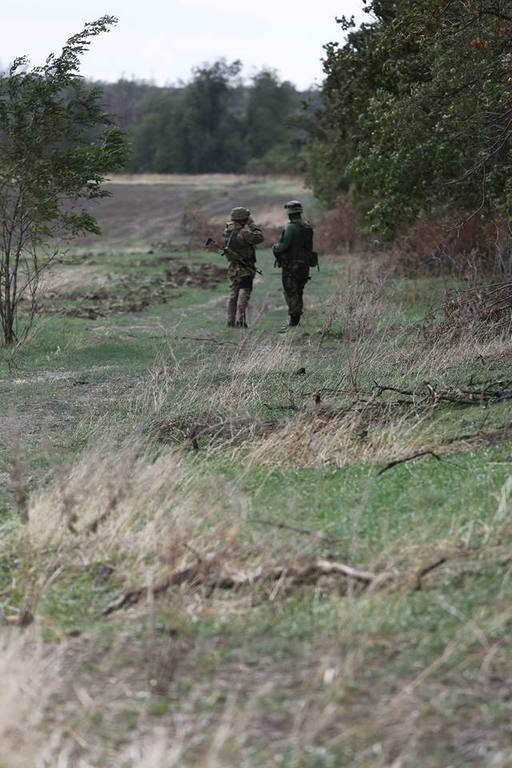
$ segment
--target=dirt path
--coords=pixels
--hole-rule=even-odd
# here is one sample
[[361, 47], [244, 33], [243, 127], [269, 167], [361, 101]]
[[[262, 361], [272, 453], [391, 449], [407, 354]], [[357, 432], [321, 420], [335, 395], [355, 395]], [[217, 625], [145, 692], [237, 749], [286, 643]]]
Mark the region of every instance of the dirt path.
[[[8, 376], [4, 374], [0, 379], [0, 489], [0, 503], [9, 483], [10, 463], [15, 452], [23, 452], [29, 466], [31, 483], [35, 484], [47, 472], [46, 465], [57, 462], [64, 456], [78, 426], [106, 408], [134, 392], [146, 373], [146, 367], [133, 370], [123, 361], [77, 367], [41, 369], [33, 372], [24, 372], [22, 368]], [[186, 335], [187, 319], [199, 316], [217, 323], [223, 312], [226, 295], [207, 297], [204, 301], [173, 309], [165, 320], [138, 313], [123, 316], [117, 315], [99, 325], [91, 323], [87, 329], [87, 334], [93, 342], [110, 344], [114, 352], [116, 345], [145, 344], [146, 339], [155, 351], [154, 358], [158, 357], [158, 351], [167, 349], [174, 336]], [[117, 322], [120, 317], [131, 319], [128, 324]], [[41, 463], [41, 454], [47, 455], [47, 459]]]

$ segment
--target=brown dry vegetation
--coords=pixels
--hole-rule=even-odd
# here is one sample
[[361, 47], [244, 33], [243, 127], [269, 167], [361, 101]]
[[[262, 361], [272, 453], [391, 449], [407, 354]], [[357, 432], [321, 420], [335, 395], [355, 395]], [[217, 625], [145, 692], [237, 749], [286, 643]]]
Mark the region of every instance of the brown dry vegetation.
[[404, 274], [419, 273], [445, 276], [455, 275], [468, 281], [471, 286], [476, 287], [482, 282], [510, 278], [512, 265], [511, 234], [510, 227], [504, 220], [492, 219], [485, 215], [475, 215], [469, 218], [462, 215], [431, 215], [422, 218], [412, 227], [396, 236], [392, 244], [391, 251], [397, 269]]
[[322, 220], [316, 240], [316, 247], [320, 252], [329, 254], [352, 253], [356, 250], [361, 251], [369, 249], [369, 243], [361, 233], [361, 227], [358, 215], [351, 204], [348, 195], [342, 195], [332, 209], [326, 213]]
[[[238, 766], [252, 750], [262, 750], [264, 765], [280, 765], [270, 754], [283, 755], [288, 765], [301, 765], [306, 753], [348, 749], [352, 766], [412, 765], [440, 731], [454, 743], [474, 766], [483, 746], [502, 757], [492, 765], [507, 766], [509, 727], [480, 732], [481, 724], [473, 715], [461, 724], [455, 712], [443, 723], [446, 710], [470, 697], [506, 695], [510, 658], [502, 644], [490, 639], [509, 625], [512, 617], [505, 593], [497, 603], [460, 616], [460, 629], [438, 653], [404, 680], [371, 679], [371, 663], [382, 620], [428, 580], [431, 597], [449, 612], [452, 604], [442, 595], [446, 584], [475, 573], [486, 574], [508, 559], [510, 482], [504, 487], [478, 547], [468, 545], [457, 527], [433, 546], [428, 538], [413, 545], [401, 541], [370, 555], [375, 571], [388, 575], [364, 596], [351, 580], [325, 577], [316, 583], [316, 596], [338, 591], [335, 643], [320, 632], [313, 643], [304, 647], [298, 667], [264, 655], [255, 658], [248, 649], [235, 659], [228, 639], [191, 636], [186, 625], [212, 615], [236, 622], [263, 604], [278, 605], [295, 594], [286, 575], [268, 584], [251, 582], [248, 575], [277, 562], [302, 563], [310, 558], [308, 541], [300, 537], [277, 538], [271, 531], [258, 536], [246, 522], [248, 501], [226, 483], [221, 490], [197, 479], [176, 452], [166, 452], [156, 460], [129, 447], [115, 456], [110, 448], [87, 455], [34, 500], [17, 548], [25, 560], [18, 587], [28, 601], [20, 608], [25, 616], [38, 613], [38, 601], [65, 574], [76, 580], [92, 572], [98, 584], [113, 580], [120, 590], [143, 584], [143, 599], [125, 622], [114, 624], [112, 641], [96, 634], [61, 640], [58, 646], [43, 645], [33, 631], [5, 636], [0, 713], [0, 755], [6, 766], [93, 766], [169, 768], [175, 766]], [[169, 574], [193, 565], [198, 569], [193, 580], [165, 591], [165, 610], [172, 618], [170, 624], [160, 622], [162, 596], [157, 587]], [[221, 573], [248, 579], [241, 590], [208, 587], [208, 579]], [[392, 665], [396, 651], [383, 637], [381, 653]], [[475, 678], [456, 668], [472, 664], [480, 671]], [[279, 697], [280, 709], [267, 710], [272, 697]], [[301, 587], [302, 600], [311, 600], [310, 587]], [[362, 635], [355, 629], [364, 616], [367, 629]], [[374, 740], [380, 745], [376, 755], [366, 746]], [[159, 701], [164, 708], [154, 724]]]

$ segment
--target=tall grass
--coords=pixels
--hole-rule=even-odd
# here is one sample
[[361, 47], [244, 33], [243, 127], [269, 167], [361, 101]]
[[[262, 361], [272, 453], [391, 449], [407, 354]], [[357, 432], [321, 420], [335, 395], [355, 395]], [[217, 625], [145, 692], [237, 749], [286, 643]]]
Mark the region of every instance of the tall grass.
[[53, 744], [60, 740], [59, 728], [51, 735], [45, 732], [51, 719], [50, 700], [58, 688], [62, 665], [62, 655], [59, 651], [51, 653], [43, 645], [37, 634], [20, 636], [14, 631], [5, 631], [0, 634], [0, 739], [0, 765], [10, 768], [30, 768], [42, 765], [51, 765], [46, 760], [46, 756], [51, 756]]
[[[410, 320], [380, 264], [348, 278], [327, 306], [323, 332], [314, 336], [291, 335], [279, 339], [250, 334], [237, 346], [189, 353], [186, 366], [172, 353], [150, 372], [135, 396], [126, 396], [121, 424], [108, 415], [89, 429], [85, 451], [24, 500], [24, 516], [12, 515], [3, 529], [0, 555], [9, 602], [4, 614], [9, 624], [33, 622], [35, 627], [3, 629], [0, 647], [0, 763], [8, 768], [226, 768], [255, 765], [294, 768], [425, 768], [510, 765], [508, 689], [511, 611], [508, 605], [511, 483], [507, 480], [486, 517], [479, 508], [459, 509], [441, 530], [437, 519], [410, 519], [410, 529], [366, 539], [360, 524], [369, 481], [375, 483], [375, 463], [443, 443], [437, 407], [421, 411], [376, 395], [374, 381], [420, 387], [427, 381], [456, 383], [487, 361], [508, 361], [512, 352], [510, 339], [469, 327], [463, 336], [426, 338], [416, 320]], [[309, 467], [321, 492], [325, 469], [353, 465], [363, 479], [353, 500], [344, 499], [348, 534], [335, 541], [301, 525], [292, 493], [294, 472]], [[294, 585], [284, 576], [271, 584], [250, 577], [279, 563], [291, 568], [321, 555], [386, 574], [367, 592], [325, 576], [310, 584]], [[230, 420], [265, 426], [266, 431], [247, 430], [236, 442], [223, 431], [195, 431], [196, 447], [187, 429]], [[290, 478], [281, 495], [250, 494], [244, 479], [257, 468], [256, 478]], [[193, 564], [198, 566], [197, 580], [154, 594], [169, 575]], [[106, 619], [101, 612], [131, 590], [142, 590], [143, 599]], [[224, 591], [212, 584], [212, 573], [242, 577], [243, 588]], [[160, 427], [179, 422], [183, 439], [167, 445]], [[422, 580], [422, 570], [443, 556], [447, 560]], [[382, 508], [396, 502], [382, 491]], [[336, 500], [331, 499], [331, 521], [336, 523]]]

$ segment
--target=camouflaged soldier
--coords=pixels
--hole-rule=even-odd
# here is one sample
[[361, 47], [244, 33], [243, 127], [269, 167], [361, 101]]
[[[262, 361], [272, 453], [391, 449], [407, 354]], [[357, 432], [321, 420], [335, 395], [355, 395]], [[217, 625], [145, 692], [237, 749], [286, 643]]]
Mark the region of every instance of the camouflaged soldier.
[[247, 328], [247, 308], [252, 290], [254, 277], [257, 272], [255, 246], [263, 242], [264, 238], [261, 228], [256, 225], [252, 219], [250, 210], [244, 207], [236, 207], [231, 212], [230, 220], [226, 225], [224, 232], [224, 252], [229, 263], [228, 274], [230, 281], [230, 295], [227, 310], [227, 323], [229, 327], [236, 327]]
[[282, 285], [289, 312], [289, 324], [281, 329], [285, 331], [290, 327], [299, 325], [303, 309], [303, 293], [305, 285], [310, 278], [309, 273], [310, 267], [317, 264], [317, 257], [313, 249], [313, 229], [311, 225], [302, 219], [303, 207], [299, 201], [294, 200], [284, 204], [289, 216], [289, 223], [283, 231], [280, 241], [273, 245], [273, 252], [276, 259], [276, 265], [282, 269]]

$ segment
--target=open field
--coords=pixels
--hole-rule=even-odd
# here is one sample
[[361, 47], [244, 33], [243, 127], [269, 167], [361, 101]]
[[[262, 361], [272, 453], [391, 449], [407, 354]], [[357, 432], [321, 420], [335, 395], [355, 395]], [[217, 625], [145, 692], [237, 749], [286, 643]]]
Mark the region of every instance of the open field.
[[[200, 197], [202, 215], [217, 219], [236, 202], [277, 212], [284, 199], [302, 194], [292, 183], [208, 178], [203, 185], [196, 179], [121, 181], [101, 211], [105, 239], [77, 245], [44, 282], [39, 320], [24, 348], [0, 355], [0, 767], [169, 768], [267, 768], [506, 768], [512, 764], [510, 555], [511, 529], [512, 345], [510, 333], [474, 324], [438, 334], [422, 320], [443, 302], [444, 286], [434, 279], [405, 279], [394, 276], [385, 257], [324, 257], [307, 290], [305, 322], [291, 334], [276, 333], [285, 317], [279, 278], [266, 243], [258, 257], [265, 276], [255, 286], [248, 332], [225, 328], [225, 265], [193, 246], [181, 224], [184, 211]], [[172, 208], [168, 219], [160, 188]]]
[[[250, 205], [255, 219], [263, 224], [282, 227], [283, 213], [283, 203], [292, 198], [301, 196], [307, 204], [313, 205], [311, 193], [305, 190], [302, 181], [296, 178], [269, 178], [213, 174], [201, 177], [144, 175], [134, 177], [126, 176], [114, 177], [106, 188], [115, 194], [91, 207], [103, 231], [102, 241], [124, 245], [129, 242], [149, 242], [178, 237], [181, 232], [184, 215], [199, 212], [218, 224], [225, 222], [232, 207], [239, 205]], [[84, 238], [83, 243], [96, 242], [94, 237]]]

